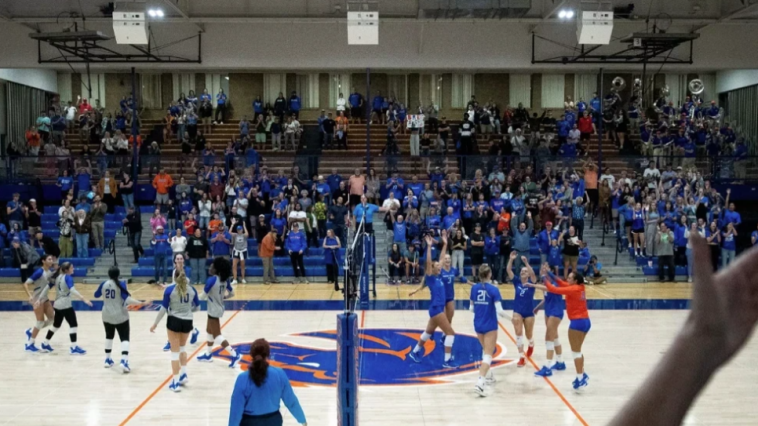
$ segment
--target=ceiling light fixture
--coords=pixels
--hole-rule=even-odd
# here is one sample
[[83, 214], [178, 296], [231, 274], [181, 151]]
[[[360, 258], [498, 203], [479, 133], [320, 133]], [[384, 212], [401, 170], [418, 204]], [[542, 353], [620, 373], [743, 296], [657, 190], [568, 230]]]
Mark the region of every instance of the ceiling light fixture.
[[153, 18], [162, 18], [165, 16], [163, 10], [161, 9], [149, 9], [148, 11], [148, 15]]
[[561, 19], [572, 19], [574, 16], [574, 11], [569, 9], [565, 9], [567, 10], [562, 10], [558, 13], [558, 17]]

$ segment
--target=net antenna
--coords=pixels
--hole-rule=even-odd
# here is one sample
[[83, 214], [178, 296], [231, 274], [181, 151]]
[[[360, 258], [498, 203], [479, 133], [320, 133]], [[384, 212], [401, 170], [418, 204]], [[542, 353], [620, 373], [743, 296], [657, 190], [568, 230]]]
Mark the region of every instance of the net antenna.
[[364, 262], [366, 254], [363, 240], [365, 224], [365, 214], [363, 217], [354, 219], [359, 221], [352, 240], [347, 247], [344, 262], [344, 286], [343, 291], [345, 304], [344, 309], [345, 313], [355, 312], [358, 301], [359, 281], [363, 272]]

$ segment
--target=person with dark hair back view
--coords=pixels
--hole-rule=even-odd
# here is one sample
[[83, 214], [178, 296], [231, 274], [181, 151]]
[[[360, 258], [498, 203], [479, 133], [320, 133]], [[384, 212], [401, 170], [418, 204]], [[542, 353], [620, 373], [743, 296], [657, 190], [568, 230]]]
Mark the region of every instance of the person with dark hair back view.
[[239, 374], [232, 393], [229, 420], [228, 426], [279, 426], [283, 424], [283, 419], [279, 410], [281, 399], [299, 424], [307, 426], [305, 415], [284, 371], [280, 368], [269, 365], [270, 347], [268, 342], [264, 339], [257, 339], [252, 343], [250, 351], [251, 364], [248, 370]]

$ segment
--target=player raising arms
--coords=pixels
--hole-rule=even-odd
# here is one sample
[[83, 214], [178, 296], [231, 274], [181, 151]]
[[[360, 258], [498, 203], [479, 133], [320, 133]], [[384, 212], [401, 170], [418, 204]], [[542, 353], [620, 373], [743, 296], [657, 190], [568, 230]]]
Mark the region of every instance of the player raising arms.
[[72, 276], [74, 272], [74, 266], [69, 262], [65, 262], [60, 265], [59, 274], [55, 281], [50, 283], [46, 286], [42, 290], [35, 301], [35, 306], [39, 306], [42, 300], [48, 300], [48, 290], [54, 286], [56, 289], [56, 297], [54, 307], [54, 315], [53, 326], [48, 331], [45, 339], [41, 346], [41, 352], [52, 352], [53, 348], [51, 347], [50, 342], [54, 334], [60, 327], [65, 319], [69, 326], [70, 346], [70, 355], [83, 355], [87, 352], [77, 345], [77, 330], [78, 324], [76, 314], [72, 306], [71, 296], [74, 295], [92, 308], [92, 303], [81, 295], [74, 286], [74, 281]]
[[[513, 269], [513, 261], [517, 258], [517, 254], [514, 250], [510, 255], [506, 269], [509, 279], [512, 280], [515, 290], [512, 324], [513, 324], [516, 336], [516, 343], [520, 358], [516, 366], [521, 367], [525, 366], [525, 357], [531, 357], [534, 347], [533, 333], [534, 323], [534, 289], [526, 284], [536, 282], [536, 277], [531, 267], [526, 256], [521, 257], [524, 266], [521, 269], [519, 276], [515, 276]], [[524, 354], [523, 336], [525, 333], [529, 343], [527, 352]]]
[[207, 280], [204, 291], [200, 296], [200, 300], [207, 300], [207, 312], [208, 316], [206, 328], [207, 336], [207, 343], [206, 354], [198, 356], [197, 360], [201, 362], [213, 362], [212, 353], [214, 344], [218, 344], [230, 354], [232, 360], [229, 366], [231, 368], [235, 368], [241, 358], [241, 354], [237, 353], [234, 348], [230, 346], [228, 342], [221, 333], [220, 320], [225, 311], [224, 300], [234, 296], [234, 290], [228, 282], [232, 271], [232, 266], [228, 260], [222, 257], [218, 257], [214, 259], [209, 271], [211, 275]]
[[[530, 287], [539, 288], [557, 294], [564, 295], [566, 300], [566, 308], [570, 323], [568, 335], [577, 374], [572, 386], [576, 391], [588, 386], [589, 377], [584, 371], [584, 359], [581, 351], [584, 340], [591, 327], [586, 301], [584, 278], [581, 274], [574, 272], [569, 273], [568, 281], [559, 280], [555, 275], [548, 271], [547, 275], [550, 279], [544, 280], [544, 285], [526, 284]], [[550, 282], [555, 282], [557, 286]]]
[[[26, 330], [27, 342], [24, 347], [26, 351], [35, 353], [41, 351], [35, 345], [35, 340], [40, 330], [48, 326], [53, 322], [54, 312], [52, 305], [46, 296], [40, 298], [42, 291], [48, 287], [53, 272], [54, 258], [52, 255], [44, 255], [41, 260], [41, 264], [24, 283], [24, 289], [27, 294], [29, 302], [33, 307], [36, 320], [35, 327]], [[30, 293], [29, 285], [33, 285], [33, 289]]]
[[[416, 362], [421, 362], [423, 355], [421, 352], [426, 341], [428, 341], [438, 327], [441, 329], [445, 336], [444, 341], [444, 357], [443, 368], [455, 368], [452, 362], [452, 348], [455, 337], [455, 333], [445, 313], [445, 288], [440, 276], [441, 267], [440, 262], [436, 262], [432, 260], [432, 245], [435, 240], [428, 234], [425, 239], [427, 246], [425, 270], [425, 275], [420, 286], [408, 295], [412, 296], [428, 285], [431, 295], [431, 305], [428, 312], [430, 318], [426, 327], [414, 349], [409, 353], [409, 357]], [[443, 246], [439, 253], [446, 253], [447, 241], [443, 238]]]
[[485, 264], [478, 269], [479, 282], [472, 286], [470, 296], [471, 303], [470, 308], [474, 313], [474, 328], [483, 350], [478, 380], [474, 388], [474, 392], [485, 398], [485, 384], [494, 382], [494, 376], [490, 370], [490, 366], [497, 342], [498, 330], [498, 315], [504, 316], [505, 312], [502, 307], [502, 300], [500, 292], [497, 286], [492, 284], [492, 272], [490, 266]]
[[109, 279], [101, 283], [94, 294], [95, 298], [103, 297], [102, 319], [106, 335], [105, 346], [106, 358], [104, 364], [104, 368], [111, 368], [114, 364], [111, 355], [114, 337], [117, 331], [121, 342], [121, 355], [120, 368], [124, 374], [131, 372], [128, 361], [129, 353], [130, 329], [128, 305], [146, 305], [150, 302], [142, 302], [131, 297], [127, 289], [127, 282], [120, 280], [120, 271], [118, 267], [112, 265], [108, 271]]
[[[444, 284], [445, 294], [445, 314], [451, 326], [455, 311], [455, 290], [454, 285], [456, 277], [460, 274], [461, 278], [461, 282], [467, 282], [462, 272], [457, 270], [457, 268], [452, 268], [451, 255], [445, 252], [441, 252], [442, 266], [440, 272], [440, 278]], [[447, 244], [447, 231], [443, 229], [441, 232], [441, 239], [446, 246]], [[447, 336], [443, 334], [443, 340]]]
[[154, 323], [149, 330], [154, 333], [163, 316], [168, 312], [167, 327], [167, 332], [171, 350], [171, 362], [173, 378], [168, 388], [175, 392], [180, 392], [180, 386], [185, 384], [188, 380], [186, 366], [188, 358], [185, 345], [193, 328], [193, 312], [200, 309], [197, 291], [188, 284], [188, 280], [183, 270], [180, 270], [176, 277], [175, 283], [165, 288], [160, 310]]
[[[562, 295], [545, 291], [543, 299], [534, 310], [535, 314], [544, 306], [546, 329], [545, 340], [547, 364], [534, 374], [537, 376], [548, 377], [552, 376], [552, 370], [562, 371], [566, 369], [565, 363], [562, 360], [562, 350], [560, 341], [558, 337], [558, 328], [563, 318], [564, 305]], [[540, 277], [543, 282], [547, 280], [546, 276], [551, 267], [546, 261], [542, 266], [540, 272]], [[556, 361], [552, 360], [555, 355]]]

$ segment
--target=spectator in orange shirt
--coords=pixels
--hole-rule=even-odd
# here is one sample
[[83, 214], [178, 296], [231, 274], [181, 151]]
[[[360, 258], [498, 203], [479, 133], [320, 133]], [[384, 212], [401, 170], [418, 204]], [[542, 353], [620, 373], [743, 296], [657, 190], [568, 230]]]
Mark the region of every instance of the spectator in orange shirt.
[[156, 197], [155, 204], [157, 205], [168, 204], [169, 198], [169, 190], [174, 184], [171, 176], [166, 173], [164, 168], [161, 168], [159, 172], [153, 180], [152, 184], [156, 191]]
[[276, 246], [278, 240], [277, 237], [277, 229], [272, 227], [270, 231], [263, 239], [258, 248], [258, 252], [263, 264], [263, 278], [264, 284], [277, 283], [273, 262], [274, 252], [281, 248]]
[[348, 182], [349, 194], [350, 192], [349, 201], [351, 208], [355, 206], [360, 203], [361, 197], [364, 193], [364, 187], [366, 183], [366, 177], [362, 174], [360, 169], [356, 168], [354, 174], [349, 178]]
[[28, 144], [29, 150], [30, 155], [34, 156], [38, 156], [40, 148], [40, 136], [35, 126], [30, 126], [25, 135]]
[[215, 213], [213, 214], [213, 218], [208, 224], [208, 234], [209, 236], [218, 231], [218, 227], [224, 223], [219, 217], [219, 213]]

